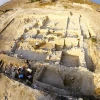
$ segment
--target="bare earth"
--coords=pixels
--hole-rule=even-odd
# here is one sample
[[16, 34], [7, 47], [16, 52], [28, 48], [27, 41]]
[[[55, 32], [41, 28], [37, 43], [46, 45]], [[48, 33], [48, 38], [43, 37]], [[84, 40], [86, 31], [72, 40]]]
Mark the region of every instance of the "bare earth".
[[[52, 5], [42, 4], [37, 2], [33, 3], [28, 3], [27, 4], [28, 0], [12, 0], [11, 2], [4, 5], [0, 7], [1, 10], [14, 9], [4, 13], [0, 12], [0, 52], [3, 51], [9, 55], [1, 54], [0, 59], [4, 60], [5, 64], [13, 63], [16, 66], [26, 66], [23, 59], [18, 59], [17, 55], [21, 55], [22, 54], [25, 59], [34, 60], [34, 65], [32, 62], [32, 66], [39, 67], [41, 70], [41, 67], [46, 66], [47, 70], [42, 75], [40, 80], [35, 80], [43, 84], [50, 85], [62, 89], [69, 90], [73, 92], [77, 91], [79, 94], [82, 93], [82, 95], [87, 95], [100, 96], [100, 69], [100, 40], [99, 42], [100, 34], [100, 13], [95, 10], [93, 6], [85, 4], [72, 3], [64, 4], [64, 1], [58, 1], [55, 3], [49, 3]], [[48, 94], [39, 90], [33, 89], [23, 84], [8, 78], [2, 74], [0, 74], [0, 100], [4, 100], [7, 95], [8, 100], [56, 100], [55, 95]], [[74, 82], [71, 82], [71, 86], [66, 86], [63, 81], [66, 75], [66, 80], [68, 77], [75, 78]], [[33, 48], [36, 41], [40, 43], [44, 43], [43, 38], [46, 43], [38, 49]], [[24, 42], [21, 41], [17, 43], [14, 42], [14, 39], [20, 39], [23, 34], [24, 38]], [[91, 37], [96, 38], [97, 42], [96, 43], [91, 40]], [[14, 57], [9, 57], [10, 53], [14, 51]], [[28, 24], [24, 21], [29, 18], [30, 19]], [[51, 34], [44, 34], [50, 30]], [[38, 84], [39, 86], [44, 88], [43, 85]], [[39, 29], [40, 33], [36, 34]], [[79, 32], [81, 28], [83, 31]], [[35, 27], [31, 27], [32, 24]], [[56, 50], [52, 52], [55, 48]], [[39, 73], [37, 70], [37, 74]], [[30, 34], [30, 36], [27, 35]], [[69, 95], [70, 94], [68, 90]], [[68, 6], [66, 7], [63, 6]]]

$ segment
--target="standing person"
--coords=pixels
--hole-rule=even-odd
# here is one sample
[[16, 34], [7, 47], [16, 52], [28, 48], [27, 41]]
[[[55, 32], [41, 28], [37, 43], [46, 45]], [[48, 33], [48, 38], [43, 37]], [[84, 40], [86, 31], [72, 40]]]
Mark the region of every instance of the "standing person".
[[18, 79], [19, 75], [18, 69], [16, 69], [15, 72], [15, 78]]
[[12, 78], [15, 78], [15, 72], [16, 74], [15, 70], [16, 72], [15, 68], [12, 72]]
[[29, 64], [29, 60], [27, 58], [26, 62], [27, 66]]
[[7, 75], [9, 75], [9, 66], [7, 64], [4, 69], [4, 73]]
[[13, 65], [14, 64], [10, 63], [9, 68], [9, 74], [10, 78], [12, 74], [12, 69]]

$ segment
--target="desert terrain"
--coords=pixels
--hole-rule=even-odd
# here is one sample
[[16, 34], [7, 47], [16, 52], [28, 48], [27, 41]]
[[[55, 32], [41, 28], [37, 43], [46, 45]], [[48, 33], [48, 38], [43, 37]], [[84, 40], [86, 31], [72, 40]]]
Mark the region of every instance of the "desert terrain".
[[[77, 2], [66, 0], [51, 1], [47, 0], [44, 1], [30, 2], [27, 0], [12, 0], [5, 4], [0, 7], [0, 73], [0, 100], [59, 100], [100, 100], [100, 33], [100, 12], [96, 9], [100, 9], [100, 5], [95, 4], [88, 1], [84, 2]], [[26, 67], [27, 72], [32, 73], [27, 76], [25, 72], [25, 78], [21, 78], [20, 75], [22, 75], [20, 71], [18, 74], [19, 76], [17, 78], [12, 74], [22, 70]], [[27, 79], [31, 77], [31, 80]]]

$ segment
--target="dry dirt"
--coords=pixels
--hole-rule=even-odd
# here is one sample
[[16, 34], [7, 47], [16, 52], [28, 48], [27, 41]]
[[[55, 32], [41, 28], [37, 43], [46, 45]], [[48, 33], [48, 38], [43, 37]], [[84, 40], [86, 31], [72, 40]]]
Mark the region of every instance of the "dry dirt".
[[[26, 86], [21, 83], [11, 80], [5, 76], [1, 74], [0, 75], [0, 87], [1, 85], [0, 90], [0, 100], [7, 100], [5, 98], [7, 97], [8, 100], [52, 100], [53, 98], [49, 95], [41, 91], [39, 91], [35, 89], [31, 89], [31, 88]], [[45, 95], [45, 99], [44, 97]]]
[[[33, 19], [32, 18], [41, 20], [44, 16], [49, 16], [50, 20], [46, 25], [46, 26], [41, 27], [44, 29], [41, 31], [49, 29], [53, 31], [53, 27], [55, 27], [55, 30], [63, 32], [66, 28], [66, 24], [68, 23], [68, 25], [67, 30], [71, 30], [72, 34], [72, 36], [69, 35], [71, 34], [66, 34], [71, 38], [77, 38], [77, 33], [76, 30], [78, 30], [79, 26], [84, 30], [82, 36], [83, 34], [87, 36], [87, 29], [89, 32], [89, 28], [91, 28], [96, 35], [96, 37], [97, 41], [93, 42], [90, 38], [84, 38], [82, 42], [83, 42], [83, 46], [81, 42], [80, 45], [80, 50], [76, 50], [71, 53], [70, 54], [70, 49], [69, 47], [73, 47], [73, 48], [77, 49], [76, 45], [78, 45], [77, 39], [76, 39], [74, 43], [72, 42], [70, 43], [66, 40], [67, 41], [65, 44], [69, 43], [68, 47], [64, 47], [66, 48], [68, 52], [67, 56], [63, 55], [62, 60], [62, 66], [57, 65], [60, 59], [58, 53], [56, 57], [59, 60], [53, 65], [52, 64], [52, 60], [49, 65], [54, 66], [52, 67], [54, 68], [50, 67], [54, 72], [50, 71], [47, 70], [43, 75], [43, 77], [40, 81], [44, 83], [53, 85], [54, 86], [58, 85], [58, 87], [64, 88], [61, 80], [64, 78], [64, 75], [69, 75], [69, 77], [75, 77], [76, 79], [74, 83], [72, 84], [75, 89], [80, 86], [80, 90], [82, 94], [87, 95], [100, 96], [100, 81], [99, 83], [100, 77], [99, 78], [100, 74], [99, 75], [100, 69], [100, 46], [99, 42], [100, 34], [99, 35], [100, 29], [100, 12], [98, 12], [94, 9], [93, 5], [81, 4], [72, 3], [64, 4], [65, 1], [57, 1], [57, 2], [50, 5], [44, 4], [43, 3], [40, 7], [41, 4], [37, 2], [33, 3], [28, 3], [27, 4], [28, 0], [12, 0], [11, 2], [4, 5], [0, 7], [1, 10], [4, 10], [13, 8], [13, 10], [12, 10], [0, 15], [0, 33], [1, 31], [0, 38], [0, 51], [4, 51], [8, 53], [10, 52], [11, 48], [14, 44], [14, 39], [18, 39], [23, 33], [24, 19], [27, 18]], [[11, 80], [5, 76], [1, 74], [0, 75], [0, 100], [5, 100], [3, 99], [7, 96], [8, 100], [54, 100], [55, 97], [53, 97], [50, 95], [45, 93], [38, 90], [32, 89], [18, 82]], [[29, 42], [31, 41], [27, 38], [22, 45], [19, 41], [18, 49], [14, 51], [17, 53], [22, 54], [21, 52], [22, 52], [20, 48], [23, 47], [23, 54], [27, 58], [29, 55], [29, 59], [33, 59], [41, 63], [36, 65], [38, 66], [42, 65], [42, 66], [46, 65], [44, 62], [46, 57], [53, 57], [49, 55], [51, 54], [52, 55], [51, 51], [45, 52], [49, 47], [48, 45], [44, 45], [42, 49], [44, 50], [35, 50], [31, 48], [30, 48], [26, 46], [31, 44], [27, 44], [27, 40]], [[0, 59], [2, 59], [7, 63], [12, 63], [15, 65], [21, 66], [26, 64], [22, 60], [15, 57], [9, 57], [4, 55], [0, 55]], [[53, 37], [56, 42], [54, 42], [46, 40], [47, 43], [50, 44], [49, 43], [58, 45], [58, 51], [63, 49], [64, 40], [63, 37], [64, 34], [60, 34], [62, 37], [55, 35], [54, 38], [51, 34], [50, 36]], [[14, 17], [14, 21], [3, 31], [2, 30]], [[58, 76], [57, 77], [55, 72], [58, 72], [60, 72], [60, 79]], [[39, 55], [40, 52], [45, 53], [45, 58], [44, 54]], [[36, 37], [37, 38], [41, 39], [41, 35]], [[76, 91], [75, 90], [70, 87], [72, 91]], [[40, 27], [36, 27], [36, 29], [40, 29]], [[53, 44], [50, 48], [54, 48]], [[30, 50], [33, 52], [28, 52], [28, 50]], [[79, 24], [79, 19], [76, 18], [80, 18], [80, 22]], [[79, 63], [79, 59], [81, 59], [80, 62], [82, 63]], [[35, 57], [35, 51], [37, 55]], [[35, 33], [34, 29], [32, 31]], [[73, 30], [75, 31], [73, 34]], [[84, 48], [84, 52], [82, 51]], [[99, 7], [99, 4], [98, 6], [95, 7]], [[49, 37], [44, 36], [47, 38]], [[81, 37], [78, 37], [79, 38], [81, 39]], [[44, 57], [44, 58], [43, 60], [42, 57]], [[85, 58], [86, 62], [84, 60]], [[67, 19], [69, 18], [70, 20]], [[34, 54], [33, 56], [31, 55]], [[82, 67], [84, 66], [85, 68]]]

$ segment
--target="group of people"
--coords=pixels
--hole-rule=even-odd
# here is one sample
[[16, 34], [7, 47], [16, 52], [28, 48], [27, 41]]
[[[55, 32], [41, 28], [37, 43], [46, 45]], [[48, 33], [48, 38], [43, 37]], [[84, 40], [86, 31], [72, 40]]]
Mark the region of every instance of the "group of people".
[[29, 64], [27, 60], [26, 64], [27, 62], [27, 67], [25, 66], [21, 66], [19, 67], [15, 66], [15, 68], [11, 62], [9, 65], [3, 66], [4, 63], [2, 59], [0, 62], [0, 72], [1, 72], [8, 76], [9, 77], [21, 82], [28, 84], [26, 85], [31, 85], [33, 82], [33, 77], [35, 73], [36, 69], [31, 68], [30, 64]]

